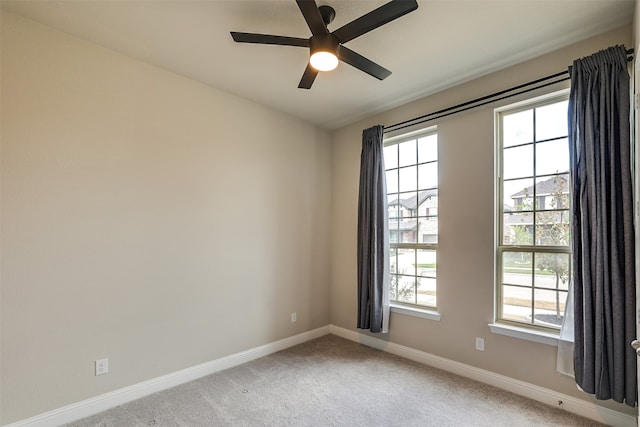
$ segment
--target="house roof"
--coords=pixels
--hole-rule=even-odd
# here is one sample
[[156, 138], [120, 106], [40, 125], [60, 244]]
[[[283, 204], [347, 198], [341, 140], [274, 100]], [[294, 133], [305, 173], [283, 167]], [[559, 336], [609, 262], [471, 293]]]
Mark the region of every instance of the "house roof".
[[428, 199], [433, 196], [437, 196], [437, 190], [426, 190], [418, 193], [418, 194], [408, 198], [402, 199], [396, 199], [388, 203], [389, 206], [394, 205], [400, 205], [409, 210], [414, 210]]
[[[553, 193], [558, 191], [558, 183], [561, 187], [560, 189], [563, 194], [568, 194], [569, 192], [568, 175], [555, 175], [546, 180], [537, 183], [536, 186], [535, 192], [537, 196], [553, 194]], [[530, 186], [510, 196], [512, 198], [516, 198], [524, 196], [533, 196], [533, 186]]]

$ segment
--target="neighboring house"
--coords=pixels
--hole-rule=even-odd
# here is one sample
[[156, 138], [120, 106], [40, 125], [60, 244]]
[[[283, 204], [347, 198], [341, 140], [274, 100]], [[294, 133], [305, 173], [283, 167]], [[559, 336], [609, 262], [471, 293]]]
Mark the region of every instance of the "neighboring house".
[[[504, 205], [505, 216], [503, 220], [505, 244], [532, 244], [534, 236], [534, 214], [536, 227], [535, 232], [536, 243], [553, 245], [558, 244], [567, 244], [560, 241], [568, 239], [569, 205], [569, 188], [568, 175], [556, 175], [539, 182], [535, 186], [530, 186], [510, 196], [513, 205]], [[534, 207], [534, 196], [536, 202]]]
[[[568, 209], [568, 203], [569, 188], [568, 183], [568, 176], [564, 175], [556, 175], [543, 181], [538, 182], [535, 188], [536, 206], [536, 210], [557, 209]], [[534, 194], [534, 187], [530, 186], [517, 193], [510, 196], [514, 203], [515, 210], [531, 210], [532, 206], [532, 201]]]
[[408, 198], [398, 198], [388, 203], [390, 238], [391, 243], [437, 243], [437, 213], [438, 197], [437, 190], [426, 190], [419, 192]]

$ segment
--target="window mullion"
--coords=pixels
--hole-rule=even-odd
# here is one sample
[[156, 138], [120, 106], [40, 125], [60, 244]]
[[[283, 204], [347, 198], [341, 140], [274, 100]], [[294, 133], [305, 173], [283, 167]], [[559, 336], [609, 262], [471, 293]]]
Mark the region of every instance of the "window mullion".
[[531, 277], [531, 309], [530, 314], [531, 324], [535, 324], [535, 304], [536, 306], [535, 297], [535, 275], [536, 257], [537, 253], [534, 251], [532, 254]]
[[537, 157], [536, 152], [537, 148], [536, 137], [536, 110], [534, 107], [533, 112], [533, 123], [532, 125], [533, 137], [533, 200], [532, 217], [533, 231], [533, 241], [534, 245], [537, 245], [537, 216], [536, 214], [538, 205], [537, 194]]

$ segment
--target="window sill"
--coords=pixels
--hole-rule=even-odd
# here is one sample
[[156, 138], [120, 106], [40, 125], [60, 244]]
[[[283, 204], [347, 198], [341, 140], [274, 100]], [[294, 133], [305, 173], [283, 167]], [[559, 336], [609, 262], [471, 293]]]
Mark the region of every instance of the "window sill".
[[520, 327], [510, 325], [495, 323], [493, 323], [488, 325], [492, 333], [494, 333], [535, 342], [552, 346], [558, 346], [559, 338], [557, 334]]
[[396, 313], [427, 319], [431, 320], [440, 321], [441, 315], [439, 312], [431, 310], [405, 306], [392, 304], [390, 306], [391, 312]]

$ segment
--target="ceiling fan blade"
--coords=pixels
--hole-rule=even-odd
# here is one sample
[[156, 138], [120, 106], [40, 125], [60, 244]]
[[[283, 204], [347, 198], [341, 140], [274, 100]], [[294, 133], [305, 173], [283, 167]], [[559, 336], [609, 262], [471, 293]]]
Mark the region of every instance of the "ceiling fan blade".
[[318, 73], [318, 71], [313, 68], [310, 64], [308, 64], [299, 83], [298, 88], [305, 89], [310, 89]]
[[418, 5], [417, 0], [393, 0], [366, 14], [356, 19], [334, 31], [332, 33], [341, 43], [345, 43], [398, 18], [417, 9]]
[[328, 34], [328, 31], [317, 6], [315, 0], [295, 0], [309, 28], [314, 36], [320, 35], [324, 35]]
[[237, 32], [231, 32], [234, 41], [242, 43], [250, 43], [274, 45], [309, 47], [309, 39], [293, 37], [261, 34]]
[[380, 80], [384, 79], [390, 75], [391, 71], [386, 69], [370, 60], [355, 52], [343, 46], [340, 46], [339, 53], [339, 59], [348, 64]]

